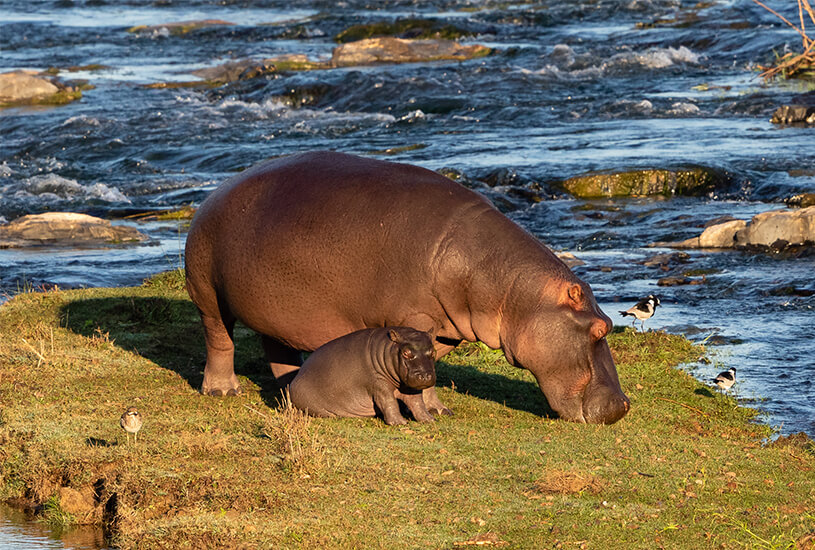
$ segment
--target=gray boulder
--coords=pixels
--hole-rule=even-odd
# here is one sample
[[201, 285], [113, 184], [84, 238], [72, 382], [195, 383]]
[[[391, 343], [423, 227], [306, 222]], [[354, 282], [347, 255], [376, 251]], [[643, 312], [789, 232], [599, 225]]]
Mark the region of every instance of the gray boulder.
[[110, 221], [83, 214], [66, 212], [51, 212], [41, 214], [24, 216], [0, 227], [0, 248], [15, 248], [48, 245], [67, 246], [115, 244], [126, 242], [139, 242], [147, 240], [146, 236], [134, 228], [126, 226], [113, 226]]
[[691, 238], [680, 242], [667, 242], [655, 243], [654, 246], [665, 246], [675, 248], [747, 248], [751, 247], [764, 248], [783, 248], [790, 245], [800, 245], [815, 244], [815, 205], [805, 208], [790, 210], [782, 210], [766, 212], [755, 215], [749, 223], [743, 220], [732, 220], [707, 227], [700, 236]]
[[59, 92], [59, 88], [50, 81], [50, 80], [25, 71], [16, 71], [0, 74], [0, 103], [14, 103], [43, 98], [53, 95]]
[[773, 211], [757, 214], [746, 227], [736, 232], [736, 246], [744, 246], [777, 247], [784, 244], [795, 245], [811, 243], [815, 243], [815, 206], [800, 209]]

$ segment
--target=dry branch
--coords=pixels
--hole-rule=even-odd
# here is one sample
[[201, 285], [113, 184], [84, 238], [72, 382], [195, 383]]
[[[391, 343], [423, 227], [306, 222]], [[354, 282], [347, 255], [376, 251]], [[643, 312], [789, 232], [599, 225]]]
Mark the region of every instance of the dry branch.
[[798, 0], [798, 10], [800, 27], [795, 25], [782, 15], [758, 0], [752, 1], [776, 16], [799, 33], [802, 37], [803, 53], [799, 54], [788, 53], [777, 60], [773, 67], [759, 67], [764, 70], [760, 75], [767, 80], [771, 80], [780, 74], [787, 76], [793, 76], [798, 72], [812, 68], [815, 63], [815, 41], [808, 36], [805, 25], [804, 12], [808, 14], [811, 21], [815, 24], [815, 13], [808, 0]]

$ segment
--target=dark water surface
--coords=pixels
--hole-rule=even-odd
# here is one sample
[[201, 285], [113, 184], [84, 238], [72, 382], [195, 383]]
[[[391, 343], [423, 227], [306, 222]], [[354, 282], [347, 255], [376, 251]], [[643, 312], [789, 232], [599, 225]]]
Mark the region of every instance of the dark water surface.
[[86, 527], [79, 527], [66, 532], [54, 531], [42, 522], [30, 521], [23, 512], [0, 504], [0, 547], [4, 550], [94, 550], [107, 548], [101, 529]]
[[[0, 220], [48, 210], [75, 210], [112, 218], [130, 212], [198, 204], [221, 180], [267, 157], [315, 149], [330, 149], [455, 170], [553, 248], [572, 252], [587, 263], [575, 270], [592, 285], [606, 312], [620, 325], [627, 322], [616, 313], [650, 292], [661, 295], [663, 306], [648, 325], [716, 344], [713, 364], [691, 367], [702, 380], [731, 365], [739, 369], [738, 395], [766, 411], [765, 421], [788, 433], [803, 430], [815, 436], [814, 340], [815, 334], [815, 256], [694, 251], [667, 271], [641, 263], [662, 250], [645, 247], [652, 242], [698, 236], [705, 222], [724, 215], [747, 219], [759, 212], [783, 207], [784, 198], [815, 189], [815, 129], [774, 127], [768, 120], [774, 108], [810, 88], [798, 82], [763, 85], [755, 67], [772, 61], [774, 52], [801, 47], [796, 34], [752, 2], [662, 0], [501, 2], [452, 0], [380, 2], [268, 1], [56, 1], [4, 0], [0, 6], [0, 71], [103, 64], [107, 69], [60, 73], [63, 79], [87, 79], [94, 87], [78, 102], [60, 107], [0, 110]], [[148, 89], [144, 84], [195, 80], [188, 71], [239, 59], [304, 53], [314, 59], [330, 58], [334, 35], [352, 24], [403, 17], [431, 18], [469, 31], [472, 41], [495, 47], [495, 55], [461, 63], [440, 62], [277, 74], [210, 89]], [[0, 294], [49, 283], [67, 287], [136, 284], [149, 274], [181, 266], [184, 235], [174, 221], [138, 225], [153, 238], [151, 245], [111, 250], [0, 250]], [[728, 172], [730, 185], [706, 197], [665, 200], [579, 201], [555, 191], [550, 182], [591, 170], [676, 166], [692, 162]], [[200, 29], [179, 37], [165, 32], [127, 33], [129, 26], [206, 18], [228, 20], [236, 25]], [[658, 278], [690, 270], [705, 274], [704, 285], [657, 288]], [[782, 11], [792, 4], [771, 0], [770, 5]], [[388, 156], [381, 151], [399, 147], [408, 149]]]

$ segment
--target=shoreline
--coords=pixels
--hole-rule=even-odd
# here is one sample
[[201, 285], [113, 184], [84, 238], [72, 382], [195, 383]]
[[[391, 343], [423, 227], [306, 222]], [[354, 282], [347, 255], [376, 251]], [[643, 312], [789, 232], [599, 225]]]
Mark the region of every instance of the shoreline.
[[[236, 328], [238, 373], [245, 393], [239, 398], [207, 398], [197, 393], [205, 354], [197, 313], [183, 290], [183, 276], [177, 271], [154, 277], [139, 287], [22, 293], [0, 306], [0, 497], [39, 509], [50, 518], [63, 511], [65, 522], [102, 524], [113, 543], [123, 548], [210, 547], [312, 548], [329, 547], [418, 547], [450, 548], [478, 543], [522, 548], [582, 544], [591, 549], [613, 542], [631, 547], [680, 548], [758, 546], [762, 540], [795, 545], [815, 533], [814, 445], [809, 439], [789, 435], [768, 444], [773, 429], [753, 422], [758, 413], [698, 382], [676, 365], [697, 360], [705, 349], [663, 332], [640, 333], [616, 329], [609, 339], [624, 389], [632, 399], [632, 412], [614, 426], [579, 425], [548, 418], [544, 399], [530, 373], [507, 366], [501, 355], [478, 344], [463, 346], [437, 364], [439, 393], [457, 414], [428, 426], [414, 422], [396, 430], [375, 419], [312, 419], [280, 406], [256, 338], [245, 328]], [[126, 407], [136, 404], [146, 419], [137, 445], [125, 443], [117, 418]]]

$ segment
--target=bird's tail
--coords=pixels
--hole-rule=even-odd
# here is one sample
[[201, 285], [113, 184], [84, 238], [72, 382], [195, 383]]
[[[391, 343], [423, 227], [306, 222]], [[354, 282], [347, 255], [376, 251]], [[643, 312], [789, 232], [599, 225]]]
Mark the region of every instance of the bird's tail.
[[619, 311], [619, 312], [623, 317], [628, 316], [634, 316], [634, 314], [626, 311]]

